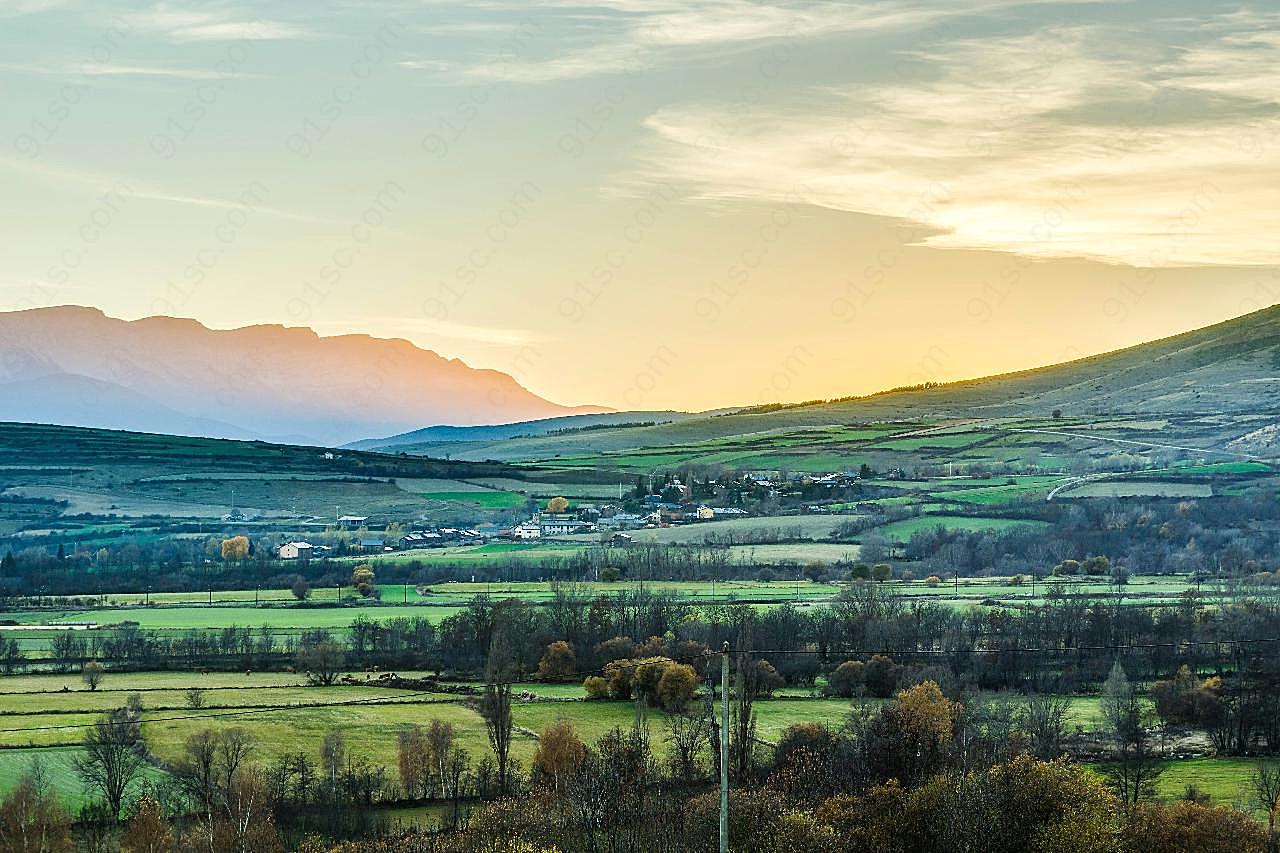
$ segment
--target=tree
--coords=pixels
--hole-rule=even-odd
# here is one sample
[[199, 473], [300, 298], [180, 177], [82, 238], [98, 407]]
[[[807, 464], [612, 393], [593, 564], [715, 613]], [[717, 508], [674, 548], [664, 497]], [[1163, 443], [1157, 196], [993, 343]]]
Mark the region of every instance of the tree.
[[220, 552], [223, 562], [238, 562], [246, 559], [249, 553], [249, 541], [247, 536], [240, 535], [221, 540]]
[[710, 719], [704, 711], [695, 713], [670, 715], [667, 719], [668, 732], [667, 739], [671, 746], [668, 755], [668, 762], [673, 778], [685, 784], [691, 784], [701, 780], [704, 776], [702, 757], [707, 747], [710, 730]]
[[571, 646], [566, 641], [555, 641], [548, 645], [547, 650], [539, 662], [538, 669], [538, 677], [541, 681], [564, 683], [575, 680], [577, 672], [576, 661], [576, 656]]
[[312, 590], [311, 585], [304, 579], [300, 577], [291, 585], [291, 594], [299, 601], [305, 601], [310, 597]]
[[501, 624], [493, 633], [485, 669], [485, 685], [480, 704], [481, 713], [485, 722], [497, 766], [498, 785], [501, 792], [507, 793], [510, 781], [510, 753], [513, 729], [511, 702], [513, 671], [512, 651], [506, 635], [507, 627]]
[[571, 777], [576, 773], [586, 760], [587, 750], [571, 721], [562, 719], [548, 725], [541, 733], [533, 759], [533, 770], [536, 778], [542, 779], [555, 791], [559, 793], [564, 791]]
[[342, 646], [326, 638], [318, 641], [305, 641], [300, 644], [295, 657], [295, 666], [298, 671], [305, 673], [308, 683], [319, 686], [329, 686], [335, 683], [345, 664], [345, 657]]
[[204, 707], [205, 701], [205, 692], [203, 688], [197, 687], [190, 687], [184, 693], [185, 700], [188, 708], [194, 710], [198, 710]]
[[356, 566], [352, 574], [352, 582], [358, 593], [365, 598], [370, 598], [374, 596], [376, 589], [374, 585], [375, 575], [372, 565], [365, 562]]
[[1252, 775], [1250, 780], [1255, 804], [1268, 815], [1268, 834], [1274, 838], [1277, 827], [1277, 820], [1280, 816], [1280, 764], [1273, 762], [1260, 762]]
[[1101, 708], [1105, 723], [1114, 740], [1113, 760], [1104, 767], [1104, 774], [1127, 810], [1135, 808], [1141, 800], [1154, 795], [1158, 778], [1164, 771], [1165, 765], [1146, 727], [1145, 712], [1118, 659], [1103, 686]]
[[863, 662], [850, 660], [842, 663], [828, 675], [825, 691], [831, 695], [847, 698], [851, 698], [859, 694], [865, 689], [866, 677], [866, 666]]
[[1044, 759], [1052, 759], [1060, 757], [1063, 752], [1063, 742], [1067, 729], [1067, 719], [1070, 708], [1069, 700], [1049, 695], [1033, 695], [1027, 698], [1024, 718], [1027, 731], [1031, 739], [1032, 752], [1038, 757]]
[[657, 700], [664, 709], [674, 712], [683, 712], [695, 693], [697, 682], [696, 672], [690, 665], [673, 662], [664, 667], [656, 687]]
[[96, 691], [100, 685], [105, 675], [105, 669], [97, 660], [88, 661], [83, 667], [82, 672], [82, 680], [90, 691]]
[[70, 818], [48, 791], [48, 785], [41, 765], [35, 761], [0, 802], [0, 850], [9, 853], [70, 853], [75, 849], [70, 830]]
[[878, 582], [887, 582], [892, 576], [892, 567], [886, 563], [878, 563], [873, 565], [871, 571], [872, 579]]
[[1162, 853], [1265, 853], [1270, 849], [1266, 829], [1245, 812], [1226, 806], [1210, 806], [1183, 800], [1169, 806], [1144, 805], [1137, 808], [1125, 828], [1123, 849], [1132, 853], [1155, 851]]
[[112, 710], [90, 728], [86, 736], [83, 752], [74, 759], [75, 768], [85, 786], [99, 793], [112, 820], [117, 820], [126, 794], [141, 774], [146, 763], [140, 730], [140, 721], [125, 708]]
[[408, 799], [419, 799], [423, 797], [429, 785], [428, 779], [431, 769], [428, 762], [428, 751], [425, 734], [419, 726], [413, 725], [401, 730], [397, 737], [397, 751], [399, 776], [404, 796]]
[[554, 497], [547, 503], [547, 512], [557, 514], [566, 512], [569, 507], [569, 503], [567, 499], [563, 497]]
[[176, 848], [172, 829], [162, 815], [159, 803], [149, 794], [143, 796], [139, 801], [137, 811], [129, 822], [122, 839], [121, 848], [124, 853], [166, 853]]

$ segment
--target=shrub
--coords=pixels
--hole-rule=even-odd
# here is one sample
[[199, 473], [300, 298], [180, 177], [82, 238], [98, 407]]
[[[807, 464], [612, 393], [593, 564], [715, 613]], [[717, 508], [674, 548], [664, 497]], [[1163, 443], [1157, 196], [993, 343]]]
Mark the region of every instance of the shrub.
[[566, 683], [575, 679], [577, 673], [576, 656], [571, 646], [566, 641], [555, 641], [548, 645], [547, 650], [538, 665], [538, 679], [549, 682]]
[[889, 657], [882, 655], [875, 655], [866, 663], [865, 680], [868, 692], [878, 698], [889, 698], [897, 688], [902, 668]]
[[840, 664], [833, 672], [829, 674], [825, 692], [832, 695], [849, 698], [859, 694], [865, 687], [866, 679], [866, 666], [863, 662], [850, 660]]
[[608, 699], [610, 695], [609, 683], [603, 677], [597, 676], [589, 676], [584, 680], [583, 685], [588, 700], [599, 700]]

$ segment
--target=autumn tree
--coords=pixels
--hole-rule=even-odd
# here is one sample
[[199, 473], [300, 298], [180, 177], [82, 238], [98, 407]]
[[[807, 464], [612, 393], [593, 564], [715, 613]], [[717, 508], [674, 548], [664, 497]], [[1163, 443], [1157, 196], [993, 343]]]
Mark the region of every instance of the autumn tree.
[[538, 745], [533, 758], [533, 770], [536, 778], [543, 781], [556, 792], [563, 792], [570, 778], [582, 765], [586, 758], [587, 750], [570, 720], [561, 719], [547, 726], [539, 737]]
[[19, 853], [70, 853], [74, 850], [70, 818], [48, 790], [48, 783], [41, 765], [34, 763], [0, 802], [0, 851]]
[[1183, 800], [1171, 805], [1144, 804], [1135, 808], [1125, 828], [1123, 850], [1127, 853], [1146, 853], [1153, 850], [1162, 853], [1267, 853], [1270, 849], [1267, 830], [1247, 813], [1227, 806], [1210, 806]]
[[90, 691], [96, 691], [100, 685], [105, 675], [105, 670], [100, 662], [93, 660], [84, 664], [82, 671], [82, 680]]
[[866, 665], [861, 661], [850, 660], [842, 663], [828, 675], [825, 692], [831, 695], [847, 698], [851, 698], [866, 690]]
[[352, 574], [352, 584], [363, 598], [370, 598], [374, 596], [376, 589], [374, 585], [375, 575], [372, 565], [365, 562], [356, 566]]
[[139, 799], [136, 813], [129, 822], [121, 840], [122, 853], [167, 853], [175, 849], [175, 841], [172, 829], [162, 815], [159, 803], [151, 795], [145, 795]]
[[577, 671], [576, 662], [576, 655], [569, 643], [562, 641], [555, 641], [548, 645], [546, 652], [538, 663], [538, 678], [543, 681], [563, 683], [575, 680]]
[[567, 499], [563, 497], [555, 497], [548, 501], [547, 508], [547, 512], [557, 514], [566, 512], [569, 507], [569, 503]]
[[410, 800], [422, 798], [427, 790], [430, 770], [426, 737], [421, 727], [414, 725], [401, 730], [397, 736], [397, 752], [399, 776], [404, 796]]
[[221, 540], [220, 552], [223, 562], [237, 562], [245, 560], [249, 553], [250, 544], [247, 536], [239, 535]]

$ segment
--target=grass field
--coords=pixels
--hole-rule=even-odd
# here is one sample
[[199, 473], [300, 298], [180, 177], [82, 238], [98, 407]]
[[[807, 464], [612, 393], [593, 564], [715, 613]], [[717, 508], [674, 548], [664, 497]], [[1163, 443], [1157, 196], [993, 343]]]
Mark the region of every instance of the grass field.
[[[396, 732], [408, 725], [425, 725], [435, 718], [452, 723], [474, 762], [489, 752], [485, 727], [470, 698], [447, 694], [423, 694], [374, 686], [307, 687], [289, 673], [149, 673], [109, 673], [98, 692], [86, 691], [76, 675], [20, 675], [0, 678], [0, 792], [5, 790], [38, 758], [55, 791], [73, 808], [85, 800], [73, 764], [79, 739], [102, 711], [122, 705], [133, 691], [140, 694], [144, 709], [143, 731], [149, 750], [163, 762], [177, 757], [187, 736], [205, 727], [240, 727], [255, 739], [254, 757], [261, 762], [297, 749], [315, 755], [326, 732], [341, 730], [349, 749], [395, 771]], [[583, 698], [581, 684], [516, 684], [514, 756], [527, 768], [536, 744], [536, 734], [558, 719], [570, 719], [586, 742], [593, 742], [613, 728], [631, 726], [636, 714], [634, 703], [570, 701]], [[1221, 802], [1244, 801], [1252, 762], [1246, 759], [1195, 758], [1173, 762], [1160, 781], [1160, 796], [1174, 798], [1192, 783]], [[852, 708], [847, 700], [808, 697], [808, 689], [795, 688], [756, 703], [758, 737], [765, 744], [774, 742], [789, 725], [815, 721], [839, 728]], [[1097, 696], [1070, 696], [1069, 724], [1073, 729], [1094, 730], [1099, 725], [1100, 709]], [[653, 708], [647, 713], [652, 743], [659, 757], [667, 751], [665, 713]], [[205, 689], [205, 709], [187, 710], [183, 690], [194, 685]]]
[[874, 530], [892, 541], [905, 542], [918, 532], [940, 527], [953, 531], [975, 532], [986, 531], [1004, 531], [1013, 529], [1036, 530], [1047, 526], [1044, 522], [997, 518], [987, 518], [964, 516], [927, 515], [881, 525]]
[[420, 495], [428, 500], [467, 504], [494, 510], [506, 510], [522, 506], [528, 500], [525, 496], [509, 492], [478, 489], [467, 491], [433, 492], [425, 492]]

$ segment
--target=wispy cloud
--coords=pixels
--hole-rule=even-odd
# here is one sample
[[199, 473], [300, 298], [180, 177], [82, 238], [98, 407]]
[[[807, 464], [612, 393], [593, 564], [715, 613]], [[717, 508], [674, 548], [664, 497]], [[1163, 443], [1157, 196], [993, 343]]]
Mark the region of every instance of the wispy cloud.
[[[184, 193], [164, 189], [131, 177], [50, 165], [37, 161], [31, 161], [0, 156], [0, 167], [17, 174], [35, 177], [99, 195], [109, 193], [124, 197], [184, 206], [231, 210], [245, 208], [247, 202], [231, 197]], [[252, 205], [254, 212], [282, 219], [320, 224], [351, 225], [350, 221], [331, 219], [311, 214], [260, 204], [255, 197]]]
[[236, 72], [119, 62], [66, 62], [68, 63], [18, 64], [0, 64], [0, 71], [54, 77], [129, 77], [169, 79], [214, 80], [246, 78], [253, 75]]
[[1267, 221], [1280, 200], [1280, 111], [1272, 109], [1277, 89], [1269, 76], [1280, 63], [1280, 45], [1269, 33], [1221, 34], [1189, 51], [1107, 51], [1114, 35], [1090, 28], [1057, 28], [1015, 37], [951, 42], [916, 55], [928, 72], [914, 81], [811, 92], [803, 107], [730, 109], [710, 106], [665, 109], [646, 122], [653, 135], [642, 179], [686, 182], [691, 195], [708, 201], [745, 199], [771, 203], [796, 202], [909, 220], [924, 226], [930, 246], [993, 249], [1049, 257], [1091, 257], [1136, 265], [1259, 264], [1280, 262], [1280, 248]]
[[149, 9], [128, 14], [122, 17], [127, 25], [139, 31], [155, 33], [177, 42], [305, 39], [317, 37], [310, 30], [289, 23], [237, 14], [230, 11], [215, 10], [209, 7], [187, 8], [159, 4]]
[[[561, 0], [538, 6], [545, 13], [550, 10], [579, 17], [589, 15], [590, 26], [570, 28], [571, 41], [545, 56], [504, 56], [501, 60], [473, 62], [465, 71], [471, 77], [510, 82], [544, 82], [631, 71], [657, 65], [682, 50], [738, 46], [769, 40], [797, 40], [822, 38], [858, 32], [889, 32], [1021, 6], [1050, 5], [1067, 0], [984, 0], [965, 4], [923, 0], [869, 0], [861, 3], [783, 0], [694, 0], [680, 3], [673, 0]], [[1080, 3], [1102, 2], [1098, 0], [1076, 0]]]

